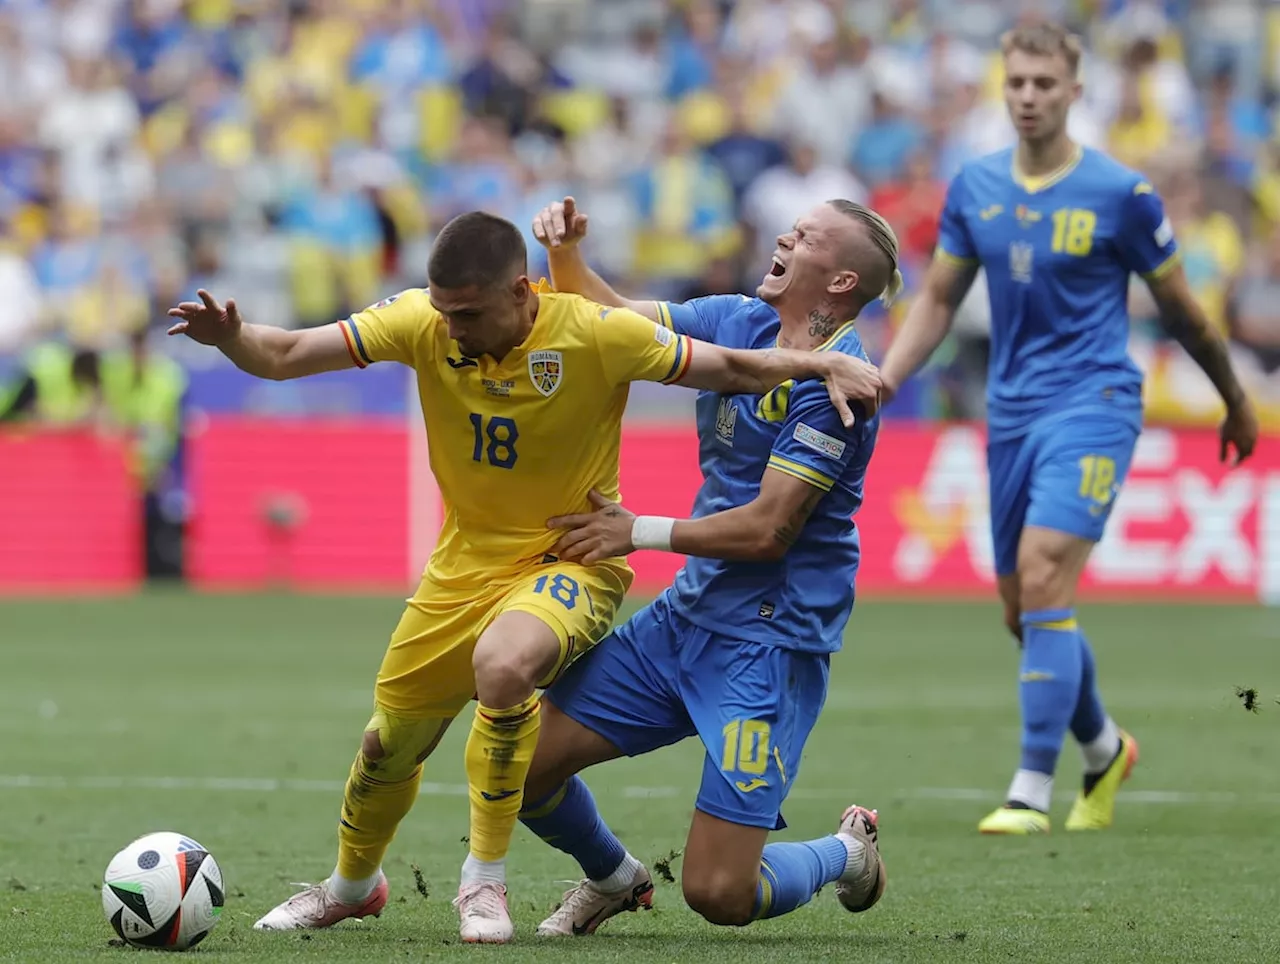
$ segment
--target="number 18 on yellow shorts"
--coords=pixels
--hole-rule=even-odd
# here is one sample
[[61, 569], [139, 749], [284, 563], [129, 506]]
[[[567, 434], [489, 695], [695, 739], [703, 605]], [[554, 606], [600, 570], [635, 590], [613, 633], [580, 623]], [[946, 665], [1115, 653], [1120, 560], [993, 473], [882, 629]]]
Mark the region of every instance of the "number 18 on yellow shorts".
[[472, 659], [477, 639], [501, 612], [517, 611], [531, 613], [549, 626], [560, 640], [560, 655], [555, 667], [538, 686], [548, 686], [572, 661], [607, 635], [634, 576], [629, 567], [617, 561], [586, 566], [560, 561], [532, 566], [514, 578], [500, 580], [478, 589], [447, 588], [426, 575], [410, 600], [392, 637], [377, 678], [375, 700], [379, 707], [402, 718], [453, 718], [476, 696]]

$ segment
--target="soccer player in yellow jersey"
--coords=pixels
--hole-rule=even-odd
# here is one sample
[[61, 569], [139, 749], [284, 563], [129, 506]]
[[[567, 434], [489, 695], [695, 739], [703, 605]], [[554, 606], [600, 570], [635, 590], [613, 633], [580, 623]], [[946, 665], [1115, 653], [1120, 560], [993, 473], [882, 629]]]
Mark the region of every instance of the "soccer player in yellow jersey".
[[523, 236], [509, 221], [472, 211], [442, 228], [428, 262], [429, 289], [410, 289], [334, 325], [296, 331], [243, 323], [233, 300], [221, 305], [207, 291], [169, 311], [178, 321], [169, 331], [218, 348], [241, 369], [263, 378], [284, 379], [392, 360], [416, 369], [432, 464], [446, 507], [442, 533], [419, 587], [404, 611], [376, 679], [374, 711], [348, 778], [341, 811], [338, 862], [331, 877], [280, 904], [254, 925], [266, 930], [325, 927], [345, 918], [379, 914], [388, 899], [381, 863], [397, 827], [415, 800], [423, 762], [471, 699], [477, 702], [465, 754], [471, 806], [470, 846], [457, 899], [463, 941], [503, 943], [513, 936], [505, 889], [505, 859], [541, 724], [538, 691], [606, 634], [633, 576], [622, 557], [587, 565], [562, 561], [551, 553], [560, 535], [546, 527], [548, 518], [589, 509], [591, 490], [617, 501], [621, 420], [629, 381], [649, 380], [731, 393], [760, 394], [789, 379], [822, 378], [846, 425], [854, 420], [846, 400], [876, 398], [880, 382], [875, 367], [840, 352], [724, 349], [679, 335], [625, 308], [609, 308], [529, 282]]

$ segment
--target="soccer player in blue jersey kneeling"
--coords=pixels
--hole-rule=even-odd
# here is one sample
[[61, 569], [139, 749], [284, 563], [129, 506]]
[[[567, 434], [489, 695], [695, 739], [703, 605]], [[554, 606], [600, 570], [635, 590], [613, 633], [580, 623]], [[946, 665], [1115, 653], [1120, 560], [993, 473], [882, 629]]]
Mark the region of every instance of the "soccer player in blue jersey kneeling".
[[978, 823], [983, 834], [1046, 833], [1055, 765], [1068, 729], [1083, 748], [1085, 779], [1065, 824], [1068, 831], [1110, 827], [1118, 790], [1138, 758], [1138, 743], [1111, 720], [1101, 703], [1092, 651], [1078, 625], [1075, 611], [1077, 584], [1128, 471], [1142, 422], [1142, 374], [1128, 355], [1130, 274], [1144, 277], [1167, 328], [1199, 364], [1227, 404], [1221, 431], [1221, 457], [1248, 458], [1258, 438], [1257, 419], [1230, 365], [1226, 348], [1191, 295], [1172, 228], [1157, 194], [1141, 176], [1105, 155], [1072, 143], [1066, 129], [1068, 109], [1079, 96], [1080, 41], [1058, 25], [1044, 24], [1011, 31], [1003, 39], [1006, 105], [1019, 135], [1016, 146], [966, 164], [949, 187], [935, 260], [882, 367], [885, 391], [894, 392], [939, 346], [979, 267], [985, 270], [991, 305], [991, 355], [988, 383], [990, 510], [996, 569], [1007, 625], [1021, 643], [1021, 760], [1003, 805]]
[[[714, 924], [739, 925], [793, 911], [829, 882], [848, 911], [865, 911], [881, 897], [887, 880], [878, 849], [876, 812], [854, 805], [843, 811], [836, 833], [804, 843], [766, 843], [769, 832], [783, 827], [780, 808], [799, 771], [802, 749], [826, 698], [830, 654], [838, 650], [853, 603], [860, 539], [851, 518], [858, 510], [880, 420], [872, 404], [848, 428], [835, 416], [820, 382], [787, 383], [761, 397], [700, 392], [696, 405], [703, 483], [690, 520], [638, 516], [597, 496], [595, 513], [549, 520], [549, 526], [567, 530], [555, 551], [567, 559], [589, 561], [647, 548], [679, 552], [691, 557], [670, 588], [573, 666], [546, 692], [542, 734], [526, 786], [522, 822], [547, 842], [577, 858], [586, 877], [539, 928], [541, 936], [588, 934], [617, 913], [650, 904], [650, 875], [605, 825], [578, 771], [608, 759], [642, 754], [696, 735], [708, 750], [684, 857], [682, 888], [688, 905]], [[901, 286], [896, 237], [882, 218], [863, 206], [839, 200], [820, 205], [782, 236], [757, 298], [721, 294], [681, 304], [624, 300], [586, 266], [577, 245], [586, 232], [586, 218], [569, 198], [541, 212], [534, 233], [548, 247], [554, 284], [604, 304], [630, 307], [672, 329], [722, 346], [808, 349], [866, 356], [853, 321], [868, 302], [894, 296]]]

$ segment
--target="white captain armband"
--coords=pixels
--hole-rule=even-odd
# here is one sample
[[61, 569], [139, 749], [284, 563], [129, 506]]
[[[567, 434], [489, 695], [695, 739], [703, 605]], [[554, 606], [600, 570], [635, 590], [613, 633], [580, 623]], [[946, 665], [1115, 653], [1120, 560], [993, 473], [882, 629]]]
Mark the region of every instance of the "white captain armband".
[[633, 523], [631, 538], [635, 549], [656, 549], [671, 552], [671, 536], [676, 519], [670, 517], [652, 516], [637, 516]]

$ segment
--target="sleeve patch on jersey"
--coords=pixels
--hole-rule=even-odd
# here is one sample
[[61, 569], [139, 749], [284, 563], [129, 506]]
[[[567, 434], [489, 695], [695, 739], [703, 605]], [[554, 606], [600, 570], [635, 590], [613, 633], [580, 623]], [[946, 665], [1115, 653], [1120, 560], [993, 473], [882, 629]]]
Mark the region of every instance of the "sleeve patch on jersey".
[[1168, 217], [1166, 216], [1156, 230], [1154, 234], [1154, 240], [1159, 247], [1165, 247], [1174, 240], [1174, 229]]
[[796, 425], [793, 435], [799, 443], [830, 458], [839, 459], [843, 454], [846, 448], [846, 442], [817, 430], [802, 422]]
[[1153, 193], [1153, 188], [1151, 184], [1145, 181], [1140, 182], [1134, 187], [1133, 192], [1135, 196]]
[[674, 334], [672, 330], [661, 326], [662, 325], [656, 325], [654, 334], [655, 340], [664, 347], [670, 345], [676, 336]]

